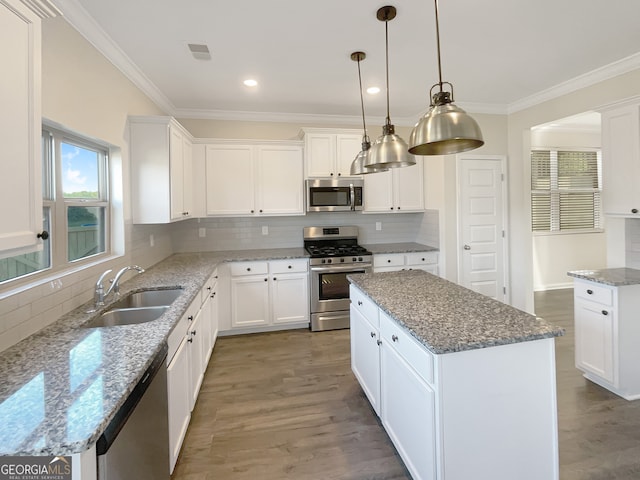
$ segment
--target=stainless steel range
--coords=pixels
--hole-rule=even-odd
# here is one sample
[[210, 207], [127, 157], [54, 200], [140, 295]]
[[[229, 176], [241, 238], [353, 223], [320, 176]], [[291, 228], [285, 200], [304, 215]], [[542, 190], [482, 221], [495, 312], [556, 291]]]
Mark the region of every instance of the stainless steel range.
[[363, 273], [370, 272], [372, 267], [372, 254], [357, 243], [358, 226], [341, 226], [337, 227], [304, 227], [304, 247], [311, 256], [310, 260], [311, 280], [310, 305], [311, 317], [311, 331], [318, 331], [349, 328], [349, 283], [346, 276], [352, 273]]

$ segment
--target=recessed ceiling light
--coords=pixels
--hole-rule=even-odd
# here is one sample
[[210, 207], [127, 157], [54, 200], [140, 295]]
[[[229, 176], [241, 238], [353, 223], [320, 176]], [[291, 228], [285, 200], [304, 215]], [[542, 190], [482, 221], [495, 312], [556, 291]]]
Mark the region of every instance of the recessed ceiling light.
[[211, 60], [211, 55], [207, 45], [205, 44], [193, 44], [189, 43], [188, 47], [194, 57], [195, 58], [201, 60]]
[[256, 80], [252, 79], [248, 79], [243, 81], [244, 85], [250, 87], [255, 87], [259, 84], [258, 83]]
[[366, 90], [368, 94], [373, 94], [371, 95], [377, 94], [380, 92], [380, 88], [378, 87], [370, 87]]

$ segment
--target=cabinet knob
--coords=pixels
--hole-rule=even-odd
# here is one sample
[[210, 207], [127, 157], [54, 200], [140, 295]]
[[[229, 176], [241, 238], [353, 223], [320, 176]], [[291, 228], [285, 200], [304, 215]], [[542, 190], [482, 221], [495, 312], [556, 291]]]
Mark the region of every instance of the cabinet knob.
[[390, 210], [393, 210], [394, 209], [393, 205], [391, 208], [390, 206]]
[[420, 258], [422, 259], [420, 260], [424, 262], [425, 260], [425, 258]]
[[263, 210], [261, 209], [260, 208], [259, 213], [263, 213]]
[[638, 213], [638, 209], [634, 208], [630, 211], [635, 214]]
[[609, 312], [605, 310], [601, 310], [603, 311], [601, 313], [606, 316], [610, 313]]
[[398, 209], [396, 210], [400, 210], [402, 208], [400, 207], [395, 207]]
[[338, 176], [341, 176], [341, 173], [338, 173]]
[[376, 343], [377, 343], [378, 346], [382, 344], [382, 341], [378, 339]]
[[268, 280], [268, 278], [265, 278], [264, 281], [267, 282]]
[[587, 292], [587, 294], [592, 295], [593, 293], [594, 292], [590, 289], [588, 289]]
[[376, 334], [375, 332], [370, 332], [371, 337], [373, 338], [377, 335]]
[[362, 301], [359, 301], [357, 302], [359, 306], [362, 306], [363, 302], [362, 304]]
[[192, 338], [188, 338], [187, 341], [188, 343], [192, 343], [193, 341], [193, 339]]
[[398, 337], [396, 335], [392, 335], [392, 340], [393, 342], [397, 342], [398, 341]]
[[254, 212], [253, 208], [250, 212], [250, 213], [254, 213]]
[[275, 281], [278, 279], [275, 277], [273, 277], [273, 280]]
[[251, 271], [251, 268], [249, 267], [246, 268], [247, 271]]
[[195, 336], [197, 332], [195, 331], [197, 330], [192, 330], [191, 333], [194, 337]]
[[37, 234], [37, 238], [44, 240], [47, 240], [49, 237], [49, 232], [45, 231], [42, 232]]
[[468, 245], [464, 245], [464, 250], [471, 250], [471, 247]]
[[292, 269], [292, 265], [288, 265], [288, 269]]
[[391, 260], [389, 259], [386, 261], [389, 263], [391, 263]]
[[188, 315], [188, 320], [191, 321], [193, 321], [194, 318], [191, 314], [189, 317]]
[[330, 176], [334, 176], [334, 173], [332, 172], [331, 171]]
[[207, 290], [211, 291], [213, 289], [211, 288], [213, 287], [209, 286], [208, 285]]

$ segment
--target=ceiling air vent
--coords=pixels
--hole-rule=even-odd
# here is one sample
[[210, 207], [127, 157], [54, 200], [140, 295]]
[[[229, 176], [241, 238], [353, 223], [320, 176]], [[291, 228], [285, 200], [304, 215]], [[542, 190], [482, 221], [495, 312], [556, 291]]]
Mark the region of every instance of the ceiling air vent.
[[199, 60], [211, 60], [211, 55], [208, 46], [205, 44], [194, 44], [188, 43], [188, 47], [194, 57]]

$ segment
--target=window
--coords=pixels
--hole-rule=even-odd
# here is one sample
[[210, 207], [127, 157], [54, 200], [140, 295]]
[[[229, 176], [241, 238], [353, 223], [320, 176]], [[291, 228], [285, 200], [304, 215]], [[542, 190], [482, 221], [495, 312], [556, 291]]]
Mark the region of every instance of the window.
[[601, 215], [601, 161], [600, 152], [595, 150], [532, 150], [531, 155], [531, 204], [532, 228], [533, 232], [602, 231]]
[[78, 264], [108, 253], [109, 217], [108, 153], [105, 147], [95, 142], [61, 130], [44, 126], [42, 133], [42, 158], [43, 230], [50, 233], [49, 238], [43, 242], [43, 251], [20, 255], [0, 260], [0, 283], [23, 277], [45, 270], [59, 270], [71, 264]]

